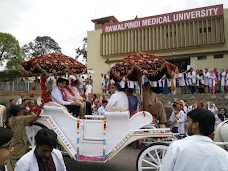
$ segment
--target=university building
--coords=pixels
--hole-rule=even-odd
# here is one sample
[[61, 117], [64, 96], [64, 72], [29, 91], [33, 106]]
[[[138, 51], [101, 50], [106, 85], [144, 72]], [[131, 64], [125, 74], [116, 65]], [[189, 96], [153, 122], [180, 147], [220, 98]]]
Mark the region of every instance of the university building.
[[126, 21], [119, 21], [113, 16], [106, 17], [92, 20], [95, 29], [87, 32], [88, 44], [88, 59], [87, 68], [91, 71], [94, 82], [94, 93], [101, 93], [101, 74], [109, 72], [109, 68], [122, 59], [132, 53], [141, 51], [148, 52], [161, 57], [177, 65], [180, 71], [184, 71], [190, 66], [194, 67], [194, 69], [203, 69], [207, 68], [211, 69], [217, 67], [220, 72], [220, 68], [228, 68], [228, 9], [223, 9], [223, 5], [215, 5], [206, 7], [199, 8], [175, 12], [142, 18], [138, 18]]

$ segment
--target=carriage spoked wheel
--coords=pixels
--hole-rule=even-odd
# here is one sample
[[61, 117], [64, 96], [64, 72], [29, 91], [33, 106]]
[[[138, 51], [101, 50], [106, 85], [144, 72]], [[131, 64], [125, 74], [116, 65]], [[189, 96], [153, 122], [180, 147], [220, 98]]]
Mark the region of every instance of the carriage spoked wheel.
[[148, 146], [139, 153], [137, 160], [137, 171], [143, 171], [154, 170], [152, 171], [158, 170], [160, 169], [162, 161], [166, 153], [169, 143], [158, 142], [154, 142], [156, 143], [153, 143]]
[[[35, 136], [39, 130], [44, 129], [42, 128], [47, 128], [43, 125], [38, 123], [33, 123], [32, 126], [26, 126], [26, 132], [29, 139], [30, 143], [31, 144], [29, 148], [32, 149], [36, 148], [35, 147]], [[63, 156], [69, 156], [69, 155], [61, 145], [62, 144], [58, 144], [56, 148], [56, 149], [60, 150]]]

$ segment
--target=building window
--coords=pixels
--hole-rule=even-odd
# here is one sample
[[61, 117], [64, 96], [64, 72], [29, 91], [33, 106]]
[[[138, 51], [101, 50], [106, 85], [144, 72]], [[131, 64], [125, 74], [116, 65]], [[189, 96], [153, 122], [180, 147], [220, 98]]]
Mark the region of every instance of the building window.
[[[170, 32], [170, 37], [175, 36], [176, 36], [176, 31], [174, 32]], [[167, 31], [166, 36], [167, 37], [169, 37], [169, 33]]]
[[206, 55], [202, 55], [204, 56], [197, 56], [197, 60], [206, 60], [207, 56], [206, 58]]
[[211, 27], [206, 28], [206, 27], [202, 28], [199, 28], [199, 33], [205, 32], [203, 33], [210, 32], [211, 32]]
[[223, 58], [223, 54], [216, 54], [215, 56], [214, 54], [214, 59], [219, 59]]
[[204, 34], [207, 30], [206, 27], [204, 27]]
[[211, 27], [208, 27], [208, 32], [211, 32]]

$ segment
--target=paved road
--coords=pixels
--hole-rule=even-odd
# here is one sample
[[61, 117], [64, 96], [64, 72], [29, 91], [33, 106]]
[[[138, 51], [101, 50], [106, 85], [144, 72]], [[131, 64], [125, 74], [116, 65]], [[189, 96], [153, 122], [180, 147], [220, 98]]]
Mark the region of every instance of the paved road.
[[136, 162], [138, 155], [141, 150], [139, 149], [134, 149], [133, 146], [128, 146], [116, 155], [112, 160], [107, 162], [108, 163], [98, 163], [80, 162], [74, 161], [74, 160], [68, 157], [66, 157], [64, 158], [66, 166], [68, 171], [94, 171], [92, 170], [101, 171], [137, 171], [136, 168]]

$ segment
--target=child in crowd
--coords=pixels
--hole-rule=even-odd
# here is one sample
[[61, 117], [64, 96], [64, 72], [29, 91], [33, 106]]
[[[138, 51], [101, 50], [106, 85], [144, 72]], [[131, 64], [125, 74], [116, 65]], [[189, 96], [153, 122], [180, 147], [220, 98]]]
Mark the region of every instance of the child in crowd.
[[174, 102], [172, 106], [173, 106], [174, 110], [174, 111], [171, 116], [170, 119], [170, 121], [173, 123], [177, 123], [173, 126], [172, 131], [174, 133], [184, 134], [186, 133], [185, 128], [185, 122], [187, 117], [187, 113], [186, 115], [182, 108], [182, 104], [177, 102]]
[[108, 103], [108, 101], [106, 100], [102, 100], [101, 108], [100, 106], [99, 109], [97, 111], [98, 115], [104, 115], [105, 113], [105, 108]]

